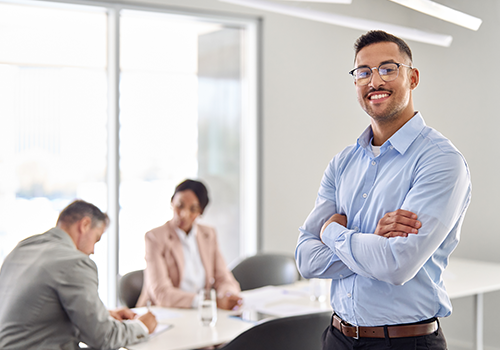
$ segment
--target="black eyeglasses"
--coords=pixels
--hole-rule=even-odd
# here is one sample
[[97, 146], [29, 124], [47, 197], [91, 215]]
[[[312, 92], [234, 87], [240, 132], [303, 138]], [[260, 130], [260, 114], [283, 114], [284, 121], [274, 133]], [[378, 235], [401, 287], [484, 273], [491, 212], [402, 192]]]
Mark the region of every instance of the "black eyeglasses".
[[383, 81], [387, 82], [395, 80], [398, 77], [400, 65], [401, 66], [413, 69], [413, 67], [400, 63], [391, 62], [389, 63], [383, 63], [376, 67], [371, 68], [369, 67], [359, 67], [354, 69], [349, 72], [350, 75], [352, 75], [357, 85], [362, 86], [369, 84], [371, 80], [373, 74], [373, 70], [377, 68], [379, 75]]

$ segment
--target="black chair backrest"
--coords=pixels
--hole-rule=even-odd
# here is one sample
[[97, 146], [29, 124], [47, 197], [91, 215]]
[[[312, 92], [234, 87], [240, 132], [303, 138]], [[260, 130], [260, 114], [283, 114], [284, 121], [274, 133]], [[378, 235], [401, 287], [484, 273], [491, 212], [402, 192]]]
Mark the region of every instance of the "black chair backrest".
[[143, 284], [143, 270], [136, 270], [128, 273], [121, 277], [119, 283], [119, 296], [121, 303], [129, 308], [132, 308], [136, 306], [139, 297], [142, 290]]
[[232, 270], [233, 275], [240, 284], [241, 290], [246, 290], [253, 289], [269, 285], [281, 285], [295, 283], [299, 278], [299, 274], [293, 257], [291, 256], [276, 254], [260, 254], [246, 258], [238, 263]]
[[246, 331], [219, 349], [222, 350], [253, 350], [257, 349], [262, 350], [320, 350], [322, 347], [322, 334], [329, 325], [331, 321], [332, 312], [324, 312], [312, 314], [280, 318], [274, 319], [260, 323]]

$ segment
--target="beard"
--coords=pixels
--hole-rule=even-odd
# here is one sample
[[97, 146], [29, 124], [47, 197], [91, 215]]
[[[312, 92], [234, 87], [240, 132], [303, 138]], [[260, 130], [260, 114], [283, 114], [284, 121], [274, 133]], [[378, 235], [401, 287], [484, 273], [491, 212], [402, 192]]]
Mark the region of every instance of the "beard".
[[[395, 120], [397, 120], [404, 110], [408, 107], [410, 94], [408, 94], [405, 96], [397, 96], [393, 90], [380, 88], [378, 89], [371, 89], [363, 96], [357, 98], [363, 110], [373, 119], [379, 123], [383, 124], [390, 123]], [[389, 94], [391, 101], [382, 109], [377, 106], [373, 106], [368, 99], [368, 94], [376, 92], [384, 93], [385, 92]]]

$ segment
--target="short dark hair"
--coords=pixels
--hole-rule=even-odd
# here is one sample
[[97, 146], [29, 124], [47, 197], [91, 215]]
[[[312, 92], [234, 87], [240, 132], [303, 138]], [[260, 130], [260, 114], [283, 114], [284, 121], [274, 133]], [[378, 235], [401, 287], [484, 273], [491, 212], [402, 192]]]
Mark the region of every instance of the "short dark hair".
[[406, 43], [405, 41], [393, 35], [381, 30], [373, 30], [364, 34], [357, 39], [354, 45], [355, 53], [355, 59], [357, 55], [363, 48], [372, 44], [384, 42], [392, 42], [398, 45], [399, 50], [402, 54], [407, 56], [410, 60], [410, 65], [413, 62], [411, 49]]
[[171, 199], [171, 202], [177, 193], [182, 191], [189, 190], [193, 191], [197, 197], [200, 205], [201, 213], [203, 213], [205, 208], [209, 202], [208, 192], [206, 186], [202, 182], [190, 179], [186, 179], [186, 180], [177, 185]]
[[79, 221], [85, 217], [89, 217], [92, 221], [92, 227], [95, 227], [99, 222], [103, 222], [107, 227], [109, 224], [109, 218], [107, 214], [102, 212], [99, 208], [92, 204], [82, 200], [75, 200], [62, 210], [59, 216], [57, 221], [57, 225], [63, 223], [67, 225], [71, 225]]

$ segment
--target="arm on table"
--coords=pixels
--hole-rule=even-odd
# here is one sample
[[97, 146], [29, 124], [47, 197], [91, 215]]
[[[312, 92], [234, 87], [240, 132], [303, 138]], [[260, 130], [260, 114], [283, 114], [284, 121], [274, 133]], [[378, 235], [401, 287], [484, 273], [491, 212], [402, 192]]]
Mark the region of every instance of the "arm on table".
[[145, 314], [144, 314], [137, 318], [137, 314], [128, 308], [124, 307], [125, 308], [120, 308], [112, 310], [108, 310], [110, 315], [115, 319], [119, 321], [136, 319], [142, 322], [148, 329], [150, 335], [155, 329], [157, 325], [157, 321], [155, 316], [149, 311]]
[[[128, 320], [120, 321], [110, 318], [110, 314], [98, 296], [97, 281], [97, 269], [94, 262], [87, 257], [83, 258], [80, 257], [71, 262], [72, 266], [65, 267], [65, 273], [57, 287], [59, 298], [63, 307], [71, 321], [80, 331], [80, 340], [94, 348], [119, 348], [145, 339], [147, 335], [139, 322], [132, 320]], [[119, 312], [122, 318], [127, 312]]]
[[222, 309], [229, 310], [239, 307], [242, 303], [242, 299], [239, 295], [241, 290], [239, 284], [227, 267], [227, 265], [219, 248], [216, 234], [214, 231], [213, 236], [214, 251], [213, 255], [214, 261], [214, 281], [213, 286], [216, 290], [218, 295], [217, 302], [217, 306]]

